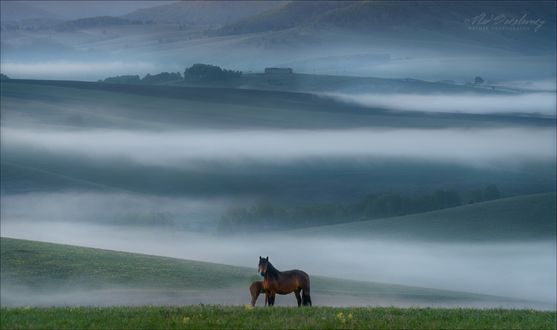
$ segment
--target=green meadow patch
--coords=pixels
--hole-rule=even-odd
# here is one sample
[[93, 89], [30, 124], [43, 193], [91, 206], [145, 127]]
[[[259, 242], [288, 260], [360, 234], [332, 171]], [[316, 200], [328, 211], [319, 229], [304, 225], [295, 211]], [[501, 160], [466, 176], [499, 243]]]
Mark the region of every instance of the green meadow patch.
[[208, 328], [287, 329], [358, 329], [362, 328], [399, 329], [555, 329], [556, 313], [529, 310], [475, 309], [353, 308], [338, 308], [324, 307], [302, 308], [291, 307], [263, 308], [209, 306], [163, 307], [148, 307], [80, 308], [5, 308], [1, 310], [0, 324], [2, 329], [97, 329], [101, 328], [124, 329], [175, 329]]

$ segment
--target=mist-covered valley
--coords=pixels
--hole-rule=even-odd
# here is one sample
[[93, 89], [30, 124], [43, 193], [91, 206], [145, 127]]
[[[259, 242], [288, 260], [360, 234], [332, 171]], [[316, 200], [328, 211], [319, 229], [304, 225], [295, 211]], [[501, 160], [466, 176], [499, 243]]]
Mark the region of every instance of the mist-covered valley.
[[[107, 110], [100, 104], [90, 105], [76, 99], [70, 88], [32, 85], [24, 94], [5, 82], [2, 135], [2, 237], [8, 237], [229, 264], [254, 268], [254, 255], [270, 255], [282, 269], [303, 267], [313, 275], [467, 292], [508, 298], [508, 302], [473, 299], [452, 303], [469, 306], [524, 306], [549, 309], [555, 302], [554, 277], [553, 197], [533, 197], [543, 204], [506, 202], [505, 210], [516, 204], [521, 212], [510, 231], [490, 231], [490, 227], [510, 221], [505, 212], [485, 213], [481, 199], [476, 202], [487, 223], [456, 236], [445, 231], [451, 223], [425, 225], [439, 240], [426, 236], [396, 238], [397, 231], [420, 231], [403, 222], [398, 229], [385, 229], [380, 237], [338, 236], [337, 230], [318, 234], [293, 231], [297, 226], [284, 225], [278, 231], [256, 226], [252, 229], [223, 227], [223, 216], [237, 208], [259, 207], [260, 202], [287, 208], [324, 208], [320, 225], [326, 225], [330, 212], [353, 204], [369, 194], [397, 194], [417, 201], [441, 188], [458, 191], [458, 205], [465, 208], [474, 192], [494, 184], [504, 197], [550, 192], [555, 183], [555, 128], [550, 125], [554, 119], [534, 114], [500, 114], [487, 120], [492, 114], [442, 114], [434, 127], [410, 127], [397, 119], [410, 116], [432, 121], [424, 112], [403, 112], [351, 106], [343, 101], [326, 111], [313, 111], [313, 101], [286, 112], [281, 122], [272, 121], [260, 111], [273, 111], [240, 104], [232, 105], [175, 99], [153, 121], [147, 105], [130, 108], [140, 100], [164, 102], [157, 97], [129, 96]], [[3, 296], [13, 304], [42, 304], [48, 300], [79, 304], [96, 303], [122, 303], [129, 293], [135, 302], [153, 303], [141, 290], [123, 287], [94, 289], [73, 288], [68, 296], [46, 290], [35, 298], [27, 293], [14, 296], [14, 290], [30, 291], [25, 287], [6, 283]], [[367, 300], [345, 297], [347, 305], [386, 304], [408, 305], [436, 303], [413, 298]], [[225, 295], [215, 293], [185, 295], [207, 303], [218, 303]], [[198, 303], [159, 292], [155, 301], [165, 303]], [[198, 105], [216, 117], [231, 116], [220, 127], [200, 114]], [[79, 93], [108, 95], [116, 101], [121, 93], [74, 90]], [[381, 115], [390, 126], [364, 125]], [[536, 214], [539, 231], [528, 231], [531, 214]], [[280, 215], [262, 215], [257, 220], [281, 221]], [[372, 221], [356, 217], [337, 220], [349, 223]], [[307, 115], [312, 119], [305, 124], [296, 120]], [[464, 221], [451, 214], [446, 221]], [[321, 302], [337, 303], [323, 295]], [[403, 208], [387, 214], [405, 214]], [[234, 297], [242, 291], [229, 290]], [[365, 211], [367, 216], [375, 217], [372, 211]], [[108, 292], [120, 292], [117, 298]]]
[[[257, 256], [268, 256], [279, 270], [300, 268], [312, 275], [315, 305], [384, 306], [498, 307], [556, 309], [556, 250], [555, 189], [556, 185], [555, 8], [545, 3], [449, 5], [429, 3], [414, 7], [401, 3], [371, 2], [254, 2], [202, 2], [120, 3], [110, 10], [98, 8], [94, 18], [72, 3], [55, 15], [43, 4], [26, 1], [2, 1], [1, 38], [1, 166], [2, 306], [44, 305], [247, 304], [249, 281], [262, 278], [256, 273]], [[186, 74], [197, 63], [211, 64], [235, 77], [214, 79]], [[84, 250], [63, 245], [44, 245], [9, 238], [118, 251]], [[278, 304], [295, 305], [294, 297], [283, 297]], [[172, 79], [158, 80], [160, 71], [174, 74]], [[231, 275], [235, 281], [226, 281], [213, 272]], [[502, 14], [506, 20], [492, 18], [491, 14]], [[95, 261], [83, 265], [84, 255]]]

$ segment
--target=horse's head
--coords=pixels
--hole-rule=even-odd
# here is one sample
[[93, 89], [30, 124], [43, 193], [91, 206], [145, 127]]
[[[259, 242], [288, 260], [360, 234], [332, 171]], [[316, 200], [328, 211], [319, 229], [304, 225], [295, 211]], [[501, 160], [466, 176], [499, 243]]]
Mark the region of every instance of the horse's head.
[[259, 259], [258, 272], [261, 276], [265, 276], [265, 275], [267, 272], [267, 268], [269, 264], [269, 260], [268, 255], [266, 258], [262, 258], [260, 255]]

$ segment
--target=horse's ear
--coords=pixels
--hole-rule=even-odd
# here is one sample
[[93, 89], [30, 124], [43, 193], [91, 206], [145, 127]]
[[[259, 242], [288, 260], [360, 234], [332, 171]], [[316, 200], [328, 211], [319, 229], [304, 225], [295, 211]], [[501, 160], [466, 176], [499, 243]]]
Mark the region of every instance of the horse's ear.
[[260, 260], [263, 259], [260, 255], [259, 258]]
[[267, 262], [269, 259], [268, 255], [266, 258]]

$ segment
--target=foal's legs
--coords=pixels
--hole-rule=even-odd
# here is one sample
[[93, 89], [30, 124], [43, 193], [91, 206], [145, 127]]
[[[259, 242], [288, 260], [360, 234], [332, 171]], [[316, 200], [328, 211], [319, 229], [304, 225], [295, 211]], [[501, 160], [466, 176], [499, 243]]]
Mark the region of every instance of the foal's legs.
[[296, 289], [298, 290], [294, 291], [296, 298], [298, 306], [299, 308], [301, 305], [302, 299], [300, 293], [301, 289]]
[[259, 295], [259, 293], [252, 293], [251, 296], [251, 306], [254, 307], [256, 303], [257, 299]]

